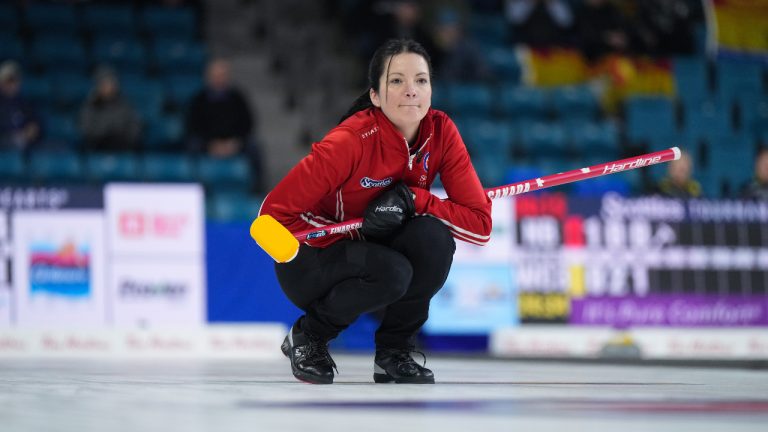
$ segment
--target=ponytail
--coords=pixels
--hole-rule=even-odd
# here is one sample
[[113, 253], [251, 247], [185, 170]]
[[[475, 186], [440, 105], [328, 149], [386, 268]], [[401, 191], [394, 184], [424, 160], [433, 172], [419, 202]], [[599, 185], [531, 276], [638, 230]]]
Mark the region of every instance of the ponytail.
[[347, 112], [343, 115], [339, 121], [339, 124], [356, 113], [363, 110], [373, 107], [370, 97], [369, 91], [367, 90], [357, 98]]
[[377, 49], [372, 58], [369, 64], [368, 71], [368, 89], [359, 97], [354, 102], [348, 111], [340, 118], [339, 124], [356, 113], [363, 110], [373, 107], [369, 94], [370, 89], [374, 89], [378, 94], [379, 90], [379, 80], [384, 73], [385, 62], [386, 60], [388, 69], [389, 63], [394, 55], [404, 53], [412, 53], [417, 54], [423, 57], [427, 63], [430, 76], [432, 75], [432, 67], [430, 57], [424, 48], [416, 41], [409, 39], [391, 39], [386, 42]]

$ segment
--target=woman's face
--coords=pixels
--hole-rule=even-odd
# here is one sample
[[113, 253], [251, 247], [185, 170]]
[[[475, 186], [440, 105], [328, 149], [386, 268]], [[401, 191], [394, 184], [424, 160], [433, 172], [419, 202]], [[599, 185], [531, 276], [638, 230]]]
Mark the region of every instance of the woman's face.
[[379, 93], [371, 88], [370, 95], [373, 105], [379, 107], [394, 125], [402, 132], [417, 130], [420, 123], [426, 114], [431, 105], [431, 85], [428, 64], [422, 56], [412, 53], [403, 53], [392, 57], [387, 71], [386, 66], [379, 82]]

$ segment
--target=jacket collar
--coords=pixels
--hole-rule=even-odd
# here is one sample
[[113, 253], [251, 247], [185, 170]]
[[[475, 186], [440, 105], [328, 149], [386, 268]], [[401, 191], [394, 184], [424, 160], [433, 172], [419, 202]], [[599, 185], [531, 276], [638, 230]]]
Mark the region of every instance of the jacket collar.
[[[401, 148], [407, 148], [407, 144], [404, 136], [387, 117], [379, 107], [372, 108], [377, 121], [385, 134], [387, 144], [394, 144]], [[430, 108], [420, 124], [417, 134], [417, 138], [414, 144], [414, 151], [420, 149], [432, 136], [434, 129], [434, 123], [432, 118], [433, 110]], [[405, 147], [403, 143], [406, 143]]]

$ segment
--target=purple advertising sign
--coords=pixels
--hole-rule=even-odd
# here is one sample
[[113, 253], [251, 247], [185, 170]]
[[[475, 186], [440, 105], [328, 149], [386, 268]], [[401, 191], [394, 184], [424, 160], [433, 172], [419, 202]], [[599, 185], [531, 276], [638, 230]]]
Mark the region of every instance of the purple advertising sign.
[[571, 300], [570, 323], [578, 325], [608, 325], [617, 327], [640, 326], [671, 326], [675, 327], [726, 326], [768, 326], [768, 296], [728, 296], [654, 295], [645, 297], [595, 297], [575, 298]]

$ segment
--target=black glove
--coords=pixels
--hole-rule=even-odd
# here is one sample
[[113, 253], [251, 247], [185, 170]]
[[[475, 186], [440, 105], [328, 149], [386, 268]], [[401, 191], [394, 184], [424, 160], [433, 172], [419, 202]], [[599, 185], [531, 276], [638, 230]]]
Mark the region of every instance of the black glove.
[[392, 233], [401, 226], [404, 222], [412, 217], [415, 213], [414, 196], [410, 188], [400, 181], [391, 189], [383, 193], [369, 203], [366, 209], [362, 226], [361, 231], [364, 235], [376, 238], [382, 238]]

